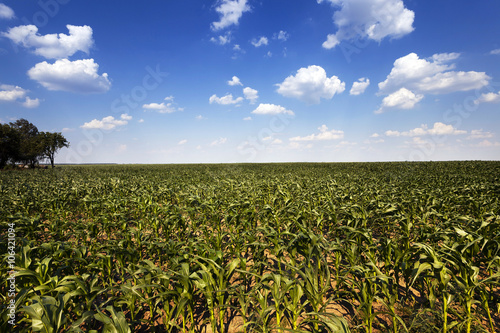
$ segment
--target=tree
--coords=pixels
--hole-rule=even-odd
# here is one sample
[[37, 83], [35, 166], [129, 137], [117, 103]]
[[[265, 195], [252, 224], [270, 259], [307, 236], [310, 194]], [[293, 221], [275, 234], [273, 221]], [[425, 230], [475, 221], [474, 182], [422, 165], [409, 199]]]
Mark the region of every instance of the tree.
[[64, 147], [69, 147], [69, 142], [64, 137], [61, 133], [41, 132], [39, 135], [43, 148], [43, 156], [49, 159], [51, 163], [52, 168], [54, 168], [54, 158], [57, 151]]
[[37, 127], [25, 119], [21, 119], [9, 124], [0, 124], [0, 167], [4, 167], [9, 161], [13, 163], [20, 162], [33, 168], [38, 164], [39, 160], [46, 158], [50, 160], [52, 167], [54, 167], [54, 158], [57, 151], [64, 147], [69, 147], [69, 143], [61, 133], [43, 132], [39, 132]]
[[21, 119], [9, 124], [13, 129], [17, 131], [20, 137], [19, 151], [19, 155], [18, 160], [23, 162], [26, 166], [28, 164], [33, 168], [34, 168], [39, 159], [43, 154], [43, 148], [38, 137], [39, 132], [37, 127], [25, 119]]
[[0, 124], [0, 168], [3, 168], [10, 160], [13, 164], [19, 157], [20, 136], [17, 131], [7, 124]]

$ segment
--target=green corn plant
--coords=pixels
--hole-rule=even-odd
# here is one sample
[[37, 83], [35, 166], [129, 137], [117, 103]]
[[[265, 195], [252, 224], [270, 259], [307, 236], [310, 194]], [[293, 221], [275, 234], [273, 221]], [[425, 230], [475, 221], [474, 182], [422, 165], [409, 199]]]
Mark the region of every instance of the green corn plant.
[[376, 314], [373, 309], [374, 301], [378, 298], [380, 293], [382, 290], [382, 285], [388, 286], [389, 278], [381, 272], [374, 262], [369, 259], [365, 266], [358, 265], [350, 268], [350, 277], [347, 278], [352, 286], [351, 290], [354, 297], [359, 303], [359, 309], [363, 316], [366, 332], [371, 333], [373, 332], [373, 322], [376, 316]]
[[93, 315], [95, 319], [103, 323], [103, 328], [101, 332], [104, 333], [131, 333], [130, 327], [126, 320], [125, 316], [123, 312], [116, 312], [112, 306], [107, 306], [106, 309], [110, 314], [112, 316], [107, 316], [101, 311], [97, 310], [97, 313]]
[[271, 301], [273, 305], [274, 311], [274, 315], [276, 319], [276, 325], [278, 328], [278, 332], [282, 332], [281, 325], [285, 318], [286, 308], [285, 299], [291, 285], [291, 281], [285, 276], [283, 276], [279, 273], [267, 273], [262, 276], [261, 280], [261, 284], [265, 286], [265, 288], [269, 290], [271, 295]]
[[28, 306], [23, 306], [21, 312], [28, 315], [30, 319], [24, 318], [20, 321], [29, 321], [31, 324], [31, 328], [34, 332], [53, 333], [59, 332], [60, 329], [67, 328], [69, 322], [67, 317], [66, 304], [68, 300], [68, 295], [59, 294], [56, 298], [49, 296], [34, 296], [31, 300], [32, 304]]
[[[435, 292], [437, 293], [436, 297], [441, 297], [442, 303], [442, 315], [443, 319], [442, 332], [444, 333], [448, 332], [448, 309], [454, 298], [454, 294], [451, 293], [450, 288], [451, 273], [444, 262], [442, 261], [440, 257], [431, 246], [419, 243], [414, 245], [423, 251], [420, 255], [420, 259], [417, 263], [415, 261], [414, 276], [412, 284], [417, 280], [421, 273], [429, 271], [431, 273], [426, 275], [430, 277], [436, 282], [431, 284], [431, 286], [436, 286]], [[451, 324], [453, 326], [457, 323], [455, 322]]]
[[251, 301], [253, 309], [251, 320], [247, 322], [248, 326], [253, 328], [252, 330], [256, 329], [259, 331], [264, 333], [271, 332], [272, 327], [271, 320], [272, 314], [274, 309], [272, 305], [270, 305], [271, 291], [264, 286], [258, 285], [255, 290], [251, 295]]
[[[200, 269], [193, 275], [195, 284], [200, 291], [204, 294], [210, 314], [210, 320], [212, 324], [212, 329], [224, 332], [224, 320], [228, 299], [232, 293], [230, 283], [232, 277], [236, 269], [240, 264], [240, 259], [236, 258], [224, 265], [223, 260], [223, 254], [219, 250], [214, 253], [212, 252], [208, 258], [196, 256], [196, 261]], [[216, 319], [216, 310], [219, 316]]]
[[103, 288], [103, 287], [99, 278], [96, 274], [85, 273], [80, 276], [68, 276], [64, 278], [67, 279], [67, 282], [73, 284], [72, 290], [68, 292], [73, 300], [75, 298], [84, 300], [79, 304], [84, 305], [85, 311], [91, 311], [93, 307], [95, 299], [102, 294], [106, 294], [109, 288]]
[[302, 314], [306, 312], [306, 308], [310, 302], [307, 300], [303, 301], [304, 291], [301, 281], [299, 280], [288, 279], [286, 288], [288, 292], [285, 296], [283, 301], [286, 312], [285, 313], [287, 319], [289, 323], [293, 330], [298, 330], [300, 325], [298, 320], [301, 318]]
[[185, 333], [189, 324], [190, 332], [194, 332], [195, 319], [194, 321], [195, 301], [195, 288], [194, 281], [196, 278], [195, 272], [191, 272], [190, 269], [189, 263], [181, 261], [187, 259], [183, 257], [177, 267], [178, 271], [171, 269], [170, 271], [174, 285], [175, 294], [178, 298], [173, 301], [177, 303], [176, 319], [180, 317], [182, 324], [182, 331]]

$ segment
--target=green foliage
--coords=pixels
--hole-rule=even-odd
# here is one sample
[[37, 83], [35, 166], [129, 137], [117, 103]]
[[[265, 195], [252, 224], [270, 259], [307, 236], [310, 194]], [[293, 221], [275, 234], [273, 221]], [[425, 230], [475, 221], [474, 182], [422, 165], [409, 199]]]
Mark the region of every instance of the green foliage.
[[8, 324], [7, 296], [10, 285], [6, 268], [1, 270], [0, 331], [31, 332], [434, 332], [494, 332], [499, 329], [500, 289], [500, 162], [427, 162], [423, 163], [353, 163], [305, 164], [64, 166], [49, 172], [0, 172], [0, 253], [7, 257], [7, 228], [14, 223], [16, 234], [16, 325]]
[[8, 162], [13, 163], [20, 162], [33, 168], [42, 159], [49, 159], [53, 168], [55, 155], [62, 147], [69, 147], [69, 143], [61, 133], [39, 132], [37, 127], [25, 119], [20, 119], [9, 124], [0, 124], [0, 168], [3, 168]]

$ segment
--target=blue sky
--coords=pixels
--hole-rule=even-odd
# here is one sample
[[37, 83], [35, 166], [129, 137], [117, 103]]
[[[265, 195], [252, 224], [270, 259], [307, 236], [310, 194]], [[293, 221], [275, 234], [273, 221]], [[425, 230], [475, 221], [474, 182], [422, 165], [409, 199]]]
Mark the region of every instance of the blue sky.
[[361, 0], [228, 0], [138, 1], [17, 0], [0, 2], [0, 123], [25, 117], [41, 130], [62, 132], [71, 144], [70, 148], [61, 150], [55, 161], [61, 163], [168, 163], [317, 161], [500, 160], [500, 2], [488, 0], [471, 1]]

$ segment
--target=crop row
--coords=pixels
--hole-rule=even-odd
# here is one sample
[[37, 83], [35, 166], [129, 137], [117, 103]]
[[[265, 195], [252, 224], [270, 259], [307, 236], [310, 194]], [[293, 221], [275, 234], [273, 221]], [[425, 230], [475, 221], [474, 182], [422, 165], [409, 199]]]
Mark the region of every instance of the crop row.
[[[291, 164], [132, 166], [72, 166], [49, 170], [11, 171], [0, 174], [0, 215], [2, 223], [1, 253], [7, 253], [7, 225], [15, 225], [18, 246], [16, 250], [16, 332], [92, 332], [350, 332], [493, 332], [500, 327], [500, 228], [499, 224], [500, 162], [430, 162], [426, 163]], [[1, 308], [0, 331], [10, 330], [7, 302]], [[1, 297], [7, 300], [9, 282], [5, 264], [2, 268]]]

